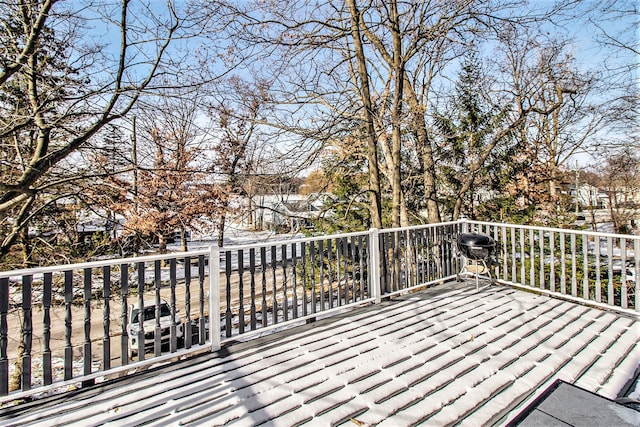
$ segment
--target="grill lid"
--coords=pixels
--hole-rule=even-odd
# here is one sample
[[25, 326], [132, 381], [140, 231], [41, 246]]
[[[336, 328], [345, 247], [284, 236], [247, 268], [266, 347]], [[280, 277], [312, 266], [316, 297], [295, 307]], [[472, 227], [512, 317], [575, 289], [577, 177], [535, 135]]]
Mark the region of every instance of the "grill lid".
[[458, 245], [483, 248], [493, 248], [496, 244], [495, 240], [490, 236], [488, 235], [476, 233], [463, 233], [458, 236], [457, 241]]
[[473, 260], [488, 260], [493, 253], [496, 247], [496, 242], [491, 236], [483, 234], [473, 233], [463, 233], [457, 236], [457, 246], [462, 255]]

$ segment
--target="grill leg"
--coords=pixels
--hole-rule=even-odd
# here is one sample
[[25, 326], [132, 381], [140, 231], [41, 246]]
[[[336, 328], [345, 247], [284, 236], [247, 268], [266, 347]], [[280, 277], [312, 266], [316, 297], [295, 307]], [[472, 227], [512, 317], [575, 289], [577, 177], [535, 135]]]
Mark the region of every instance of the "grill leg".
[[485, 263], [485, 268], [487, 271], [487, 275], [489, 276], [491, 285], [495, 284], [495, 280], [490, 269], [491, 264], [491, 260], [489, 258], [489, 264], [487, 264], [487, 260], [483, 260], [484, 265]]
[[490, 284], [494, 284], [495, 282], [488, 264], [486, 259], [481, 259], [483, 260], [475, 260], [475, 268], [476, 290], [479, 290], [479, 271], [478, 266], [480, 261], [482, 263], [485, 271], [490, 280]]
[[[490, 268], [491, 262], [487, 263], [487, 259], [468, 259], [463, 256], [460, 258], [463, 260], [461, 269], [456, 275], [456, 280], [460, 282], [463, 275], [468, 275], [473, 274], [475, 277], [476, 285], [476, 289], [479, 290], [479, 264], [482, 263], [484, 270], [488, 276], [491, 284], [495, 284], [495, 279], [492, 275]], [[468, 270], [467, 267], [469, 263], [475, 266], [473, 271]]]

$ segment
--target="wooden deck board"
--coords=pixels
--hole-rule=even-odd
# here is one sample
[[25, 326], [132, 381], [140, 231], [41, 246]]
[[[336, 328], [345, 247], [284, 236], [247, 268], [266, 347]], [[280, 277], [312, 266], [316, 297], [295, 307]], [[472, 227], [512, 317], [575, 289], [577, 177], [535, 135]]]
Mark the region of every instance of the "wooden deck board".
[[120, 425], [254, 425], [339, 424], [353, 418], [365, 424], [402, 425], [425, 422], [438, 425], [458, 421], [467, 426], [506, 422], [557, 378], [576, 383], [589, 391], [604, 391], [608, 396], [636, 370], [639, 357], [640, 323], [635, 319], [501, 286], [493, 286], [476, 291], [475, 286], [439, 294], [417, 293], [244, 343], [231, 344], [215, 354], [210, 354], [63, 396], [0, 410], [0, 422], [4, 425]]

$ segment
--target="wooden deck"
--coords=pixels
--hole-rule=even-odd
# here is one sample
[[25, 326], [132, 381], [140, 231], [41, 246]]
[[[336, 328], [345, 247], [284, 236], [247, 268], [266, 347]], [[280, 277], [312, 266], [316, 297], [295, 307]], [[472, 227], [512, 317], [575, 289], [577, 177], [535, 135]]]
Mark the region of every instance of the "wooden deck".
[[225, 346], [221, 351], [85, 389], [0, 410], [1, 425], [163, 425], [300, 425], [443, 425], [456, 424], [474, 426], [506, 423], [558, 378], [609, 398], [614, 398], [640, 366], [640, 323], [637, 319], [496, 285], [478, 291], [473, 287], [436, 292], [425, 291], [247, 342]]

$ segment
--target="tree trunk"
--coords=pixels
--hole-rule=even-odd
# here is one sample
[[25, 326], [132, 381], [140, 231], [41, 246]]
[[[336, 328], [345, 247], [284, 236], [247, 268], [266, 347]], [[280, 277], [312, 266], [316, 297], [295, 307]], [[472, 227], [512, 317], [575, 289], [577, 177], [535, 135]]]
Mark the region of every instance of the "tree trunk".
[[21, 241], [22, 253], [23, 263], [24, 267], [29, 267], [31, 263], [31, 245], [29, 235], [29, 227], [24, 227], [21, 232]]
[[[31, 210], [31, 208], [35, 200], [35, 196], [30, 196], [23, 204], [17, 216], [14, 220], [14, 222], [8, 235], [0, 236], [1, 241], [0, 246], [0, 258], [10, 252], [11, 248], [18, 240], [21, 235], [22, 228], [26, 227], [26, 220]], [[29, 260], [31, 257], [29, 254]]]
[[218, 234], [217, 243], [219, 247], [223, 247], [224, 245], [224, 233], [226, 218], [226, 212], [227, 206], [225, 206], [220, 216], [218, 227]]
[[186, 229], [183, 225], [182, 227], [180, 227], [181, 249], [182, 252], [186, 252], [188, 250], [187, 237]]
[[158, 239], [159, 253], [163, 254], [166, 253], [167, 249], [167, 242], [164, 233], [159, 233], [158, 235]]
[[549, 190], [550, 200], [552, 204], [555, 204], [557, 197], [556, 184], [557, 186], [557, 174], [555, 165], [551, 164], [550, 166], [551, 170], [550, 169]]
[[406, 203], [406, 201], [404, 191], [401, 196], [401, 201], [400, 222], [400, 226], [403, 227], [408, 227], [411, 225], [409, 217], [409, 212]]
[[595, 209], [592, 205], [589, 210], [590, 210], [590, 214], [591, 220], [592, 231], [597, 231], [597, 225], [595, 217]]
[[428, 219], [428, 223], [437, 223], [441, 221], [438, 203], [436, 184], [436, 173], [435, 162], [433, 156], [433, 152], [429, 138], [423, 114], [424, 108], [419, 102], [416, 93], [411, 85], [406, 82], [403, 86], [407, 102], [411, 111], [412, 117], [412, 128], [416, 134], [418, 155], [423, 169], [423, 179]]
[[454, 207], [452, 219], [455, 221], [459, 219], [462, 206], [462, 194], [458, 194], [460, 195], [457, 195]]
[[396, 0], [392, 0], [390, 6], [391, 24], [393, 44], [393, 72], [395, 76], [395, 86], [393, 104], [391, 113], [392, 135], [392, 151], [391, 155], [392, 161], [392, 228], [400, 227], [401, 205], [402, 191], [401, 186], [402, 182], [401, 175], [401, 126], [404, 76], [404, 66], [402, 58], [402, 43], [399, 26], [397, 4]]
[[369, 169], [369, 191], [371, 223], [372, 227], [377, 228], [382, 228], [382, 219], [380, 177], [378, 161], [377, 142], [374, 124], [368, 74], [363, 46], [361, 41], [360, 26], [361, 17], [356, 5], [355, 0], [348, 0], [347, 2], [351, 17], [351, 32], [354, 43], [355, 55], [358, 65], [358, 74], [360, 78], [360, 94], [364, 109], [366, 130], [367, 148], [367, 158]]
[[253, 203], [252, 196], [251, 192], [248, 192], [247, 197], [247, 213], [248, 217], [247, 224], [249, 228], [253, 229], [254, 227], [254, 218]]

